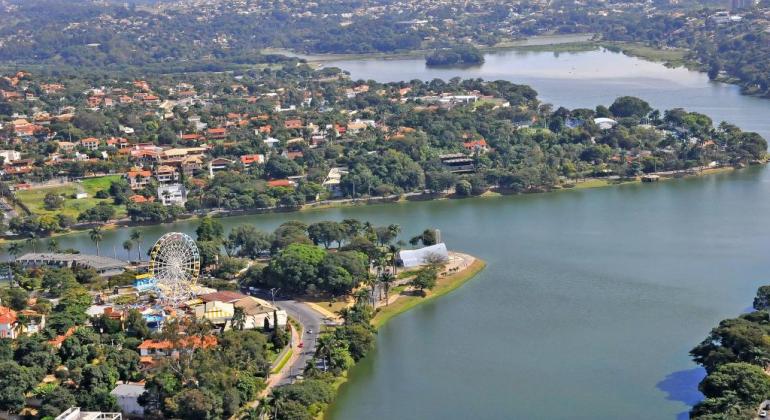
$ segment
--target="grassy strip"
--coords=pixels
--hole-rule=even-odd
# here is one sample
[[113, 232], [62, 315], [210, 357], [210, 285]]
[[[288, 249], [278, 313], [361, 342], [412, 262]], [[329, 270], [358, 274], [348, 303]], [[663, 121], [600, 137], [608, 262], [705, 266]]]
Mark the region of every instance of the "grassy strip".
[[484, 261], [477, 259], [467, 268], [458, 273], [438, 280], [436, 287], [425, 297], [415, 296], [402, 296], [390, 305], [380, 308], [372, 321], [372, 325], [378, 329], [387, 323], [392, 318], [418, 305], [429, 301], [444, 295], [458, 288], [475, 276], [487, 266]]
[[682, 49], [662, 49], [649, 46], [642, 43], [628, 42], [602, 42], [600, 45], [610, 50], [623, 52], [624, 54], [655, 62], [662, 62], [674, 67], [683, 66], [691, 67], [693, 63], [689, 62], [686, 58], [687, 51]]
[[288, 362], [293, 354], [293, 349], [290, 348], [285, 354], [277, 366], [271, 370], [271, 374], [275, 374], [281, 371]]

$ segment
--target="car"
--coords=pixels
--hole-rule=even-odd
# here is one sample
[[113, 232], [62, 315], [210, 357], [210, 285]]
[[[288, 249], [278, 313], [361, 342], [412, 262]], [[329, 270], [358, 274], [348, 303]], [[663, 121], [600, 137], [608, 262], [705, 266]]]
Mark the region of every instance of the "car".
[[767, 412], [766, 410], [761, 410], [759, 413], [759, 417], [762, 418], [766, 418], [768, 413]]
[[307, 330], [307, 334], [313, 334], [313, 330], [312, 329], [308, 329], [310, 330]]
[[298, 345], [299, 348], [303, 348], [304, 347], [304, 343], [302, 342], [301, 341]]

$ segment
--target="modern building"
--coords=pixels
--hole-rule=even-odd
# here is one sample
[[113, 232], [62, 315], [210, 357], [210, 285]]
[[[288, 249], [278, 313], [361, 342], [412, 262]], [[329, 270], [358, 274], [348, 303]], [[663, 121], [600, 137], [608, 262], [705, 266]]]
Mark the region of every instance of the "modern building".
[[275, 328], [276, 318], [278, 326], [282, 327], [286, 325], [288, 319], [288, 315], [284, 310], [280, 310], [267, 301], [250, 296], [248, 296], [234, 302], [234, 307], [243, 309], [245, 320], [244, 329], [259, 329], [264, 328], [267, 319], [267, 325], [271, 328]]
[[97, 412], [89, 412], [83, 411], [78, 407], [72, 407], [58, 415], [55, 420], [122, 420], [122, 413]]
[[76, 267], [91, 268], [97, 271], [101, 276], [106, 277], [120, 274], [124, 272], [128, 263], [124, 261], [112, 258], [94, 255], [82, 254], [50, 253], [27, 253], [17, 258], [15, 262], [27, 267], [51, 266], [60, 267]]
[[174, 184], [159, 185], [157, 189], [158, 197], [164, 206], [175, 205], [184, 206], [187, 200], [187, 192], [185, 186], [179, 183]]
[[446, 259], [449, 257], [445, 243], [438, 243], [438, 244], [414, 250], [403, 250], [399, 252], [399, 261], [402, 266], [406, 268], [411, 268], [418, 267], [425, 264], [430, 257], [437, 256]]

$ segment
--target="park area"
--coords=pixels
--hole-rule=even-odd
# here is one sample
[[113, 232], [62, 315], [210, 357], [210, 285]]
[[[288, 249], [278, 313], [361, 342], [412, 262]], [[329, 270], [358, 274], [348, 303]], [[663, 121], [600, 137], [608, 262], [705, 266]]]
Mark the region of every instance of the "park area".
[[[76, 218], [82, 212], [102, 202], [112, 203], [112, 198], [101, 199], [95, 198], [97, 192], [101, 190], [108, 190], [112, 182], [120, 179], [121, 175], [109, 175], [107, 176], [84, 179], [80, 182], [71, 182], [54, 186], [28, 189], [15, 192], [16, 196], [33, 214], [38, 216], [47, 215], [62, 214]], [[55, 210], [47, 210], [44, 204], [44, 198], [49, 193], [60, 195], [64, 198], [63, 206]], [[116, 217], [124, 217], [126, 213], [125, 206], [116, 206]], [[88, 197], [79, 199], [74, 198], [77, 193], [86, 193]]]

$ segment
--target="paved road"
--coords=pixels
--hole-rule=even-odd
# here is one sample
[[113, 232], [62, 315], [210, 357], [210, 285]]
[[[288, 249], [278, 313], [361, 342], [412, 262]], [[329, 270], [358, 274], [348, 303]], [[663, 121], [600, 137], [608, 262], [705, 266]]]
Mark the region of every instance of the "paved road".
[[278, 385], [283, 385], [292, 382], [297, 375], [301, 375], [307, 363], [314, 356], [316, 345], [316, 339], [319, 332], [324, 321], [322, 315], [305, 304], [294, 300], [276, 298], [276, 305], [287, 312], [290, 317], [298, 321], [303, 327], [301, 339], [304, 344], [300, 355], [289, 367], [290, 371]]

